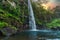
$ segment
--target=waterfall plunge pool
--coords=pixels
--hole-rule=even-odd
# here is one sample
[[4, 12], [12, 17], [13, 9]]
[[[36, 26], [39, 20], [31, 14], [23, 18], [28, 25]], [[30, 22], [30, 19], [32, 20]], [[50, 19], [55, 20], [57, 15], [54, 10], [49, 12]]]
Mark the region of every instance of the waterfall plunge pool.
[[[18, 33], [15, 35], [8, 38], [6, 39], [9, 40], [60, 40], [60, 31], [56, 31], [46, 30], [42, 30], [38, 31], [40, 30], [36, 31], [26, 31], [28, 30]], [[4, 40], [4, 38], [1, 39], [0, 37], [0, 40]]]

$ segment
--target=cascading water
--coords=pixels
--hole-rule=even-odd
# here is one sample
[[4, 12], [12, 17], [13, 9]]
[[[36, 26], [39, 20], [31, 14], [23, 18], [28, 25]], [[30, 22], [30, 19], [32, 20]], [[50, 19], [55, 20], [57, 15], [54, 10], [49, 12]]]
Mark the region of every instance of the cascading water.
[[28, 0], [28, 4], [29, 16], [29, 25], [31, 29], [35, 31], [36, 29], [36, 25], [34, 15], [32, 7], [30, 0]]

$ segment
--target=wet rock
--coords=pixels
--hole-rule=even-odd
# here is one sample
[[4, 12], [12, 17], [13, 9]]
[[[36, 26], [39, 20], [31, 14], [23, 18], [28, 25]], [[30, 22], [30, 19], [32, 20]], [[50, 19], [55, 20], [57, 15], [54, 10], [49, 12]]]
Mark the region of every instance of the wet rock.
[[50, 29], [54, 30], [57, 30], [55, 27]]
[[17, 30], [10, 27], [5, 27], [7, 28], [3, 28], [1, 31], [3, 34], [4, 35], [8, 36], [9, 35], [15, 34], [17, 31]]
[[57, 27], [57, 30], [60, 30], [60, 27]]
[[53, 27], [50, 29], [55, 30], [60, 30], [60, 27]]
[[4, 36], [2, 32], [0, 30], [0, 36]]

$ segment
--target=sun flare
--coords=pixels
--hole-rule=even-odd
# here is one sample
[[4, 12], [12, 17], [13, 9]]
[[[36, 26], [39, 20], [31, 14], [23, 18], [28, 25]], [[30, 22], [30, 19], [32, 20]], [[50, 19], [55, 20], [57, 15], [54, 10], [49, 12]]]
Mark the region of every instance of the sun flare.
[[44, 7], [43, 8], [47, 10], [48, 8], [49, 7], [45, 4], [42, 4], [40, 5]]
[[49, 9], [53, 10], [52, 9], [57, 6], [53, 3], [47, 2], [49, 3], [44, 4], [46, 3], [44, 3], [40, 5], [44, 7], [43, 8], [47, 10]]

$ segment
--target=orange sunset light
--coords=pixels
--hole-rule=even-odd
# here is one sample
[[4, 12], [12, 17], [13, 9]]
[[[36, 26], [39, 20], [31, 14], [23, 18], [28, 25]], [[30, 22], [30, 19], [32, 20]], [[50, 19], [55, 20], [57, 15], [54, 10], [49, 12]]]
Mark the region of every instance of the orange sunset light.
[[49, 10], [47, 9], [51, 9], [51, 10], [57, 6], [53, 3], [50, 2], [41, 4], [42, 5], [44, 9]]

